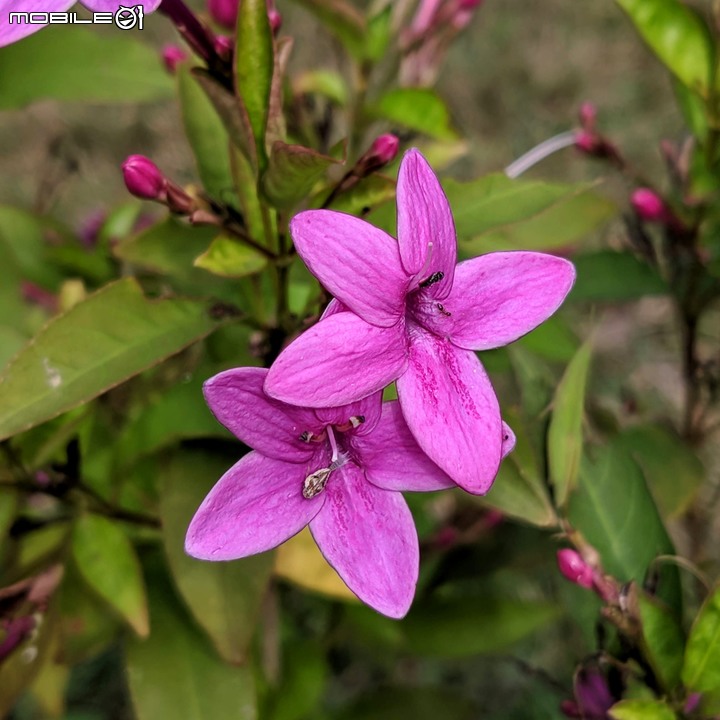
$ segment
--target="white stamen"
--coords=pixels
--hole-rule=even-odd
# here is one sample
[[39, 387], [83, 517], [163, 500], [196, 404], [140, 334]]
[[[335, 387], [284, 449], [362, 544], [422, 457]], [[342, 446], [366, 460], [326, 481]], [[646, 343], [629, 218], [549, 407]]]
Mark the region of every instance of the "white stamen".
[[512, 179], [516, 178], [547, 157], [560, 150], [575, 144], [576, 131], [566, 131], [550, 138], [542, 142], [527, 152], [507, 166], [504, 171], [506, 176]]
[[415, 275], [415, 280], [419, 280], [425, 276], [429, 269], [430, 264], [432, 259], [433, 251], [433, 243], [431, 240], [428, 244], [428, 253], [424, 264], [420, 271]]
[[336, 440], [333, 431], [332, 426], [328, 425], [326, 429], [328, 434], [328, 438], [331, 446], [332, 451], [331, 462], [334, 463], [337, 461], [339, 453]]

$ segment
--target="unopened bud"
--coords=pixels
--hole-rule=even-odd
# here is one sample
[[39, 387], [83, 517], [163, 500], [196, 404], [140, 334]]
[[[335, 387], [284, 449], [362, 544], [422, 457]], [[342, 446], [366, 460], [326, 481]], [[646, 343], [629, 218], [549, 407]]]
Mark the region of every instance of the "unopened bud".
[[150, 160], [146, 157], [141, 155], [130, 155], [122, 165], [122, 169], [125, 183], [129, 192], [136, 197], [151, 200], [164, 200], [166, 193], [166, 180], [159, 168]]
[[217, 35], [214, 39], [214, 47], [216, 52], [222, 57], [229, 59], [232, 55], [234, 47], [234, 42], [232, 38], [224, 35]]
[[234, 30], [237, 19], [239, 0], [208, 0], [207, 7], [209, 13], [214, 21], [220, 25], [230, 30]]
[[275, 9], [273, 8], [268, 10], [268, 18], [271, 30], [273, 35], [277, 35], [282, 25], [283, 20], [281, 14]]
[[557, 555], [558, 567], [563, 576], [570, 581], [582, 587], [589, 589], [593, 588], [594, 571], [591, 567], [587, 565], [579, 553], [574, 550], [565, 548], [558, 551]]
[[584, 102], [579, 109], [578, 116], [581, 127], [587, 130], [592, 130], [595, 125], [597, 114], [597, 110], [594, 104], [588, 102]]
[[166, 69], [167, 69], [170, 74], [174, 74], [176, 72], [177, 66], [188, 58], [188, 54], [181, 48], [175, 45], [165, 45], [162, 50], [161, 57]]
[[589, 720], [604, 720], [607, 716], [607, 712], [615, 703], [615, 699], [610, 691], [606, 678], [598, 668], [583, 668], [577, 672], [575, 679], [575, 696], [583, 717]]
[[393, 161], [398, 154], [400, 142], [398, 137], [389, 133], [380, 136], [374, 141], [367, 155], [368, 159], [373, 158], [381, 167]]
[[639, 188], [632, 192], [630, 200], [632, 207], [640, 218], [649, 222], [664, 222], [668, 217], [668, 210], [663, 200], [657, 193], [650, 189], [646, 188]]
[[580, 150], [588, 154], [594, 154], [598, 144], [596, 136], [592, 133], [585, 130], [580, 130], [575, 135], [575, 146]]

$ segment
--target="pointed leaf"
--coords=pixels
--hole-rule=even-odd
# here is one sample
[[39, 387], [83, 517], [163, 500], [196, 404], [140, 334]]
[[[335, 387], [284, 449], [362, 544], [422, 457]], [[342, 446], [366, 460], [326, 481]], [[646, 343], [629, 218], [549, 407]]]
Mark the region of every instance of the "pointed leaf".
[[226, 235], [220, 235], [214, 239], [209, 248], [194, 260], [194, 265], [221, 277], [238, 278], [258, 273], [266, 266], [268, 261], [266, 257], [253, 248], [244, 244], [239, 240]]
[[685, 642], [684, 634], [677, 618], [673, 616], [669, 609], [651, 596], [640, 590], [638, 594], [638, 605], [640, 616], [645, 657], [649, 659], [657, 678], [662, 682], [665, 689], [669, 694], [673, 691], [679, 682], [682, 667]]
[[632, 699], [620, 701], [609, 710], [609, 717], [615, 720], [677, 720], [677, 716], [670, 706], [659, 700], [637, 700]]
[[73, 556], [79, 571], [86, 583], [125, 620], [139, 636], [145, 636], [149, 633], [147, 600], [139, 562], [131, 542], [118, 524], [103, 516], [87, 513], [78, 519], [73, 530], [72, 543]]
[[689, 689], [696, 692], [712, 692], [720, 690], [720, 587], [716, 587], [700, 610], [692, 626], [686, 649], [682, 673], [682, 680]]
[[591, 345], [588, 340], [578, 351], [568, 366], [555, 394], [553, 409], [548, 431], [548, 461], [550, 478], [555, 488], [556, 503], [560, 506], [564, 505], [570, 493], [576, 485], [583, 448], [582, 424], [585, 402], [586, 388], [591, 356]]
[[243, 664], [257, 621], [257, 617], [272, 571], [274, 553], [267, 553], [231, 562], [206, 562], [188, 556], [184, 550], [184, 540], [190, 521], [208, 492], [229, 466], [222, 458], [207, 454], [183, 452], [175, 455], [162, 469], [162, 489], [160, 506], [164, 545], [175, 584], [198, 624], [206, 632], [220, 655], [227, 661], [234, 664]]
[[209, 334], [219, 323], [210, 316], [208, 304], [198, 301], [174, 299], [147, 300], [136, 282], [128, 278], [105, 287], [65, 313], [54, 318], [11, 363], [0, 378], [0, 439], [28, 429], [95, 397]]
[[265, 138], [266, 151], [270, 152], [273, 145], [276, 141], [287, 141], [287, 130], [283, 106], [287, 66], [293, 45], [293, 38], [285, 37], [278, 39], [275, 50], [273, 71], [269, 99], [267, 124]]
[[451, 124], [449, 111], [445, 103], [433, 90], [422, 88], [398, 88], [385, 93], [371, 109], [374, 115], [438, 139], [447, 140], [454, 139], [458, 136]]

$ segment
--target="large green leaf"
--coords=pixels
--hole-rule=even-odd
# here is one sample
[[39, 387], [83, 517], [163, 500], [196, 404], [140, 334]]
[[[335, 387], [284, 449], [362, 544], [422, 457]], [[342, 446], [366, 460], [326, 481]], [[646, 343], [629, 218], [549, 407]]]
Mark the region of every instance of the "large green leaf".
[[615, 0], [628, 15], [645, 41], [663, 63], [687, 86], [707, 98], [710, 85], [715, 54], [709, 29], [699, 15], [678, 0]]
[[687, 644], [682, 672], [682, 680], [690, 690], [698, 692], [712, 692], [720, 690], [720, 587], [716, 587], [712, 593], [705, 602], [693, 624]]
[[258, 614], [272, 570], [274, 559], [271, 552], [231, 562], [211, 562], [198, 560], [187, 555], [184, 550], [184, 541], [189, 523], [205, 496], [228, 468], [228, 463], [214, 455], [186, 452], [177, 454], [165, 465], [162, 474], [161, 512], [165, 549], [175, 583], [198, 624], [206, 631], [220, 655], [228, 661], [237, 664], [243, 663], [255, 628]]
[[444, 102], [433, 90], [421, 88], [397, 88], [384, 94], [371, 109], [374, 115], [438, 139], [456, 139], [456, 134], [451, 125], [449, 110]]
[[82, 515], [74, 525], [72, 540], [73, 556], [78, 569], [86, 583], [130, 625], [139, 636], [146, 636], [149, 632], [147, 603], [140, 565], [131, 542], [117, 523], [103, 516], [88, 513]]
[[609, 712], [609, 717], [615, 720], [677, 720], [677, 716], [671, 707], [665, 703], [659, 700], [652, 700], [631, 699], [624, 700], [614, 705]]
[[54, 318], [11, 363], [0, 378], [0, 439], [30, 428], [95, 397], [207, 335], [219, 324], [210, 315], [208, 304], [198, 301], [175, 299], [147, 300], [139, 286], [133, 279], [125, 279], [105, 287], [65, 313]]
[[40, 33], [32, 35], [19, 42], [0, 49], [0, 109], [19, 108], [37, 100], [48, 99], [102, 103], [133, 103], [158, 100], [172, 95], [172, 82], [158, 60], [156, 49], [145, 45], [132, 35], [118, 32], [100, 34], [97, 28], [67, 25], [51, 25]]
[[204, 188], [212, 198], [234, 204], [234, 183], [229, 160], [229, 138], [224, 126], [214, 107], [187, 64], [183, 63], [178, 68], [178, 83], [182, 117], [187, 137], [192, 149]]
[[252, 670], [248, 667], [235, 667], [224, 662], [217, 655], [209, 642], [183, 610], [165, 576], [162, 564], [154, 556], [149, 561], [146, 576], [150, 605], [151, 635], [145, 640], [129, 637], [126, 648], [127, 670], [131, 695], [138, 720], [157, 720], [161, 718], [175, 718], [185, 720], [207, 720], [211, 718], [226, 720], [256, 720], [256, 703]]
[[[658, 555], [673, 554], [674, 549], [640, 470], [627, 451], [619, 443], [615, 442], [597, 449], [592, 459], [585, 455], [581, 464], [578, 488], [570, 498], [568, 512], [570, 522], [600, 554], [604, 569], [622, 582], [632, 580], [643, 581], [651, 563]], [[676, 611], [680, 603], [678, 571], [674, 566], [666, 566], [661, 570], [658, 594]]]
[[649, 659], [656, 676], [662, 682], [666, 692], [671, 692], [679, 682], [683, 661], [684, 644], [685, 640], [682, 629], [677, 618], [673, 616], [667, 607], [660, 603], [652, 596], [640, 591], [638, 595], [638, 606], [641, 623], [645, 657]]
[[583, 438], [582, 425], [585, 405], [586, 389], [591, 357], [591, 344], [588, 340], [578, 351], [568, 366], [558, 387], [555, 394], [552, 414], [548, 430], [547, 446], [549, 475], [555, 489], [556, 503], [560, 506], [564, 505], [570, 493], [576, 485], [583, 448]]
[[572, 259], [577, 272], [577, 280], [569, 296], [572, 301], [620, 302], [637, 299], [644, 296], [666, 294], [670, 289], [655, 270], [630, 253], [603, 250], [576, 256]]
[[261, 169], [266, 161], [265, 136], [274, 64], [274, 52], [272, 32], [269, 25], [266, 0], [241, 0], [239, 5], [237, 29], [237, 52], [234, 53], [236, 88], [244, 103], [254, 136]]

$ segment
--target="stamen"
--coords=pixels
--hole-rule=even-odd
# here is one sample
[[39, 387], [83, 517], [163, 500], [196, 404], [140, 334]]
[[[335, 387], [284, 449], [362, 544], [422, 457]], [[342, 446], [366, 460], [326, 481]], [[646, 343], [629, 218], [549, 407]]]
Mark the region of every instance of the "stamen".
[[302, 494], [305, 499], [311, 499], [323, 491], [326, 485], [333, 468], [331, 467], [318, 470], [305, 478], [303, 483]]
[[332, 451], [331, 462], [334, 463], [338, 458], [339, 453], [336, 440], [331, 426], [328, 425], [326, 429], [331, 447]]
[[356, 428], [361, 424], [365, 422], [365, 417], [362, 415], [357, 415], [359, 416], [354, 416], [350, 417], [349, 421], [353, 428]]
[[424, 277], [428, 270], [432, 259], [433, 251], [433, 243], [431, 240], [428, 244], [428, 253], [424, 264], [420, 271], [416, 274], [415, 278]]
[[300, 440], [307, 443], [311, 442], [311, 441], [313, 437], [313, 433], [309, 431], [305, 431], [299, 436], [299, 440]]

